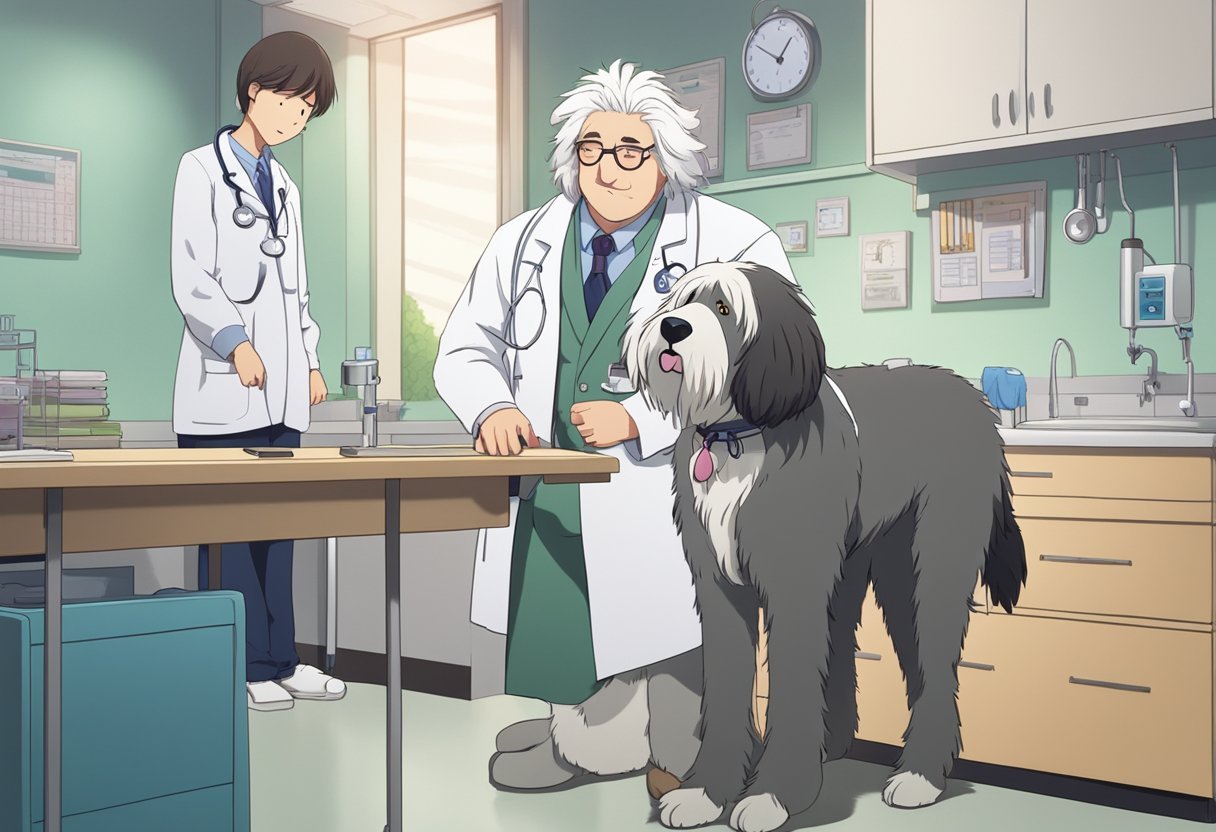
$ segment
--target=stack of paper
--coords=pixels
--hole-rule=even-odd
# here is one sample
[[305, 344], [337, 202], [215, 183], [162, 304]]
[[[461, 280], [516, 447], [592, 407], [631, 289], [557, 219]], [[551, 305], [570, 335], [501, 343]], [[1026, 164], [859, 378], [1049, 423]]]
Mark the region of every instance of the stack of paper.
[[18, 450], [0, 450], [0, 463], [7, 462], [32, 462], [55, 461], [71, 461], [75, 458], [69, 450], [52, 450], [33, 448]]
[[121, 427], [118, 422], [109, 420], [107, 372], [101, 371], [63, 370], [38, 372], [35, 376], [32, 401], [28, 409], [25, 424], [25, 439], [27, 444], [64, 448], [119, 448], [121, 441]]

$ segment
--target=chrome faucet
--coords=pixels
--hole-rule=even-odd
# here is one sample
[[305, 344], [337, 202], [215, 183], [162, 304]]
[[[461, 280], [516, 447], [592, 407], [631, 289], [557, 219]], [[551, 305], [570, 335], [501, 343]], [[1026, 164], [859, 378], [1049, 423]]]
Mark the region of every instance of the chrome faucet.
[[1058, 400], [1059, 396], [1058, 391], [1057, 360], [1059, 349], [1062, 346], [1067, 346], [1071, 361], [1071, 377], [1076, 378], [1076, 368], [1075, 353], [1070, 343], [1065, 338], [1057, 338], [1053, 346], [1049, 379], [1049, 418], [1055, 418], [1059, 416]]
[[1160, 387], [1158, 376], [1158, 360], [1156, 352], [1150, 348], [1135, 344], [1133, 339], [1127, 351], [1131, 359], [1132, 364], [1135, 365], [1141, 355], [1147, 353], [1151, 360], [1147, 376], [1142, 383], [1142, 391], [1138, 396], [1140, 407], [1152, 400], [1155, 393]]

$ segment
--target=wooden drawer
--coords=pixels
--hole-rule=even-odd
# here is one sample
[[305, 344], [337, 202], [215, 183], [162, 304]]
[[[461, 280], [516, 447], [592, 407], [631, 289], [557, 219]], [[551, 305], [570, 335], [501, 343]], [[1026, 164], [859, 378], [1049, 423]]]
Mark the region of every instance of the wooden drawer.
[[1159, 456], [1070, 452], [1066, 453], [1036, 453], [1005, 449], [1013, 492], [1018, 495], [1085, 497], [1188, 501], [1210, 501], [1212, 497], [1212, 459], [1202, 456]]
[[967, 644], [969, 659], [990, 664], [994, 670], [970, 673], [960, 685], [960, 715], [963, 728], [963, 756], [967, 759], [1208, 797], [1212, 797], [1212, 634], [996, 614], [973, 618]]
[[858, 728], [856, 736], [862, 739], [902, 746], [902, 736], [907, 727], [908, 717], [905, 679], [871, 588], [863, 604], [861, 622], [857, 635], [858, 650], [856, 663], [858, 682]]
[[[909, 713], [907, 705], [906, 684], [901, 666], [871, 591], [863, 606], [862, 625], [858, 632], [858, 658], [857, 662], [859, 726], [856, 736], [861, 739], [896, 745], [903, 745], [903, 734], [908, 725]], [[959, 673], [960, 689], [968, 683], [967, 679], [983, 667], [973, 662], [968, 638], [964, 648]], [[969, 630], [990, 616], [976, 612], [971, 615]], [[980, 589], [976, 598], [982, 603], [983, 595]]]
[[1077, 520], [1022, 519], [1018, 520], [1026, 546], [1028, 574], [1017, 608], [1166, 619], [1204, 623], [1212, 622], [1212, 586], [1213, 530], [1212, 526], [1144, 523], [1111, 523]]

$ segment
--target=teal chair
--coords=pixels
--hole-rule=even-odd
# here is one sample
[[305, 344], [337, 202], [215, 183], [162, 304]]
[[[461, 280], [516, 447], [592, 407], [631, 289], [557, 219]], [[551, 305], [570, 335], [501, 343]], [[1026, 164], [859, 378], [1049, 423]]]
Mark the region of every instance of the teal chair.
[[[63, 610], [62, 783], [63, 832], [249, 832], [248, 722], [245, 684], [243, 598], [235, 592], [199, 592], [65, 605]], [[0, 831], [41, 832], [43, 825], [43, 609], [0, 607]]]

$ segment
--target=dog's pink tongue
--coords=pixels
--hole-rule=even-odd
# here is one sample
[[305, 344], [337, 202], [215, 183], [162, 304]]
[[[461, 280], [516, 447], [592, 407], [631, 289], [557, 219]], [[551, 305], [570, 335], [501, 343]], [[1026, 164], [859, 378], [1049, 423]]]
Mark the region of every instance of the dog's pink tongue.
[[708, 446], [703, 446], [698, 455], [694, 463], [693, 476], [696, 481], [700, 483], [704, 483], [712, 476], [714, 469], [714, 461]]
[[674, 352], [665, 352], [660, 355], [659, 360], [660, 366], [663, 372], [672, 372], [683, 373], [682, 357]]

